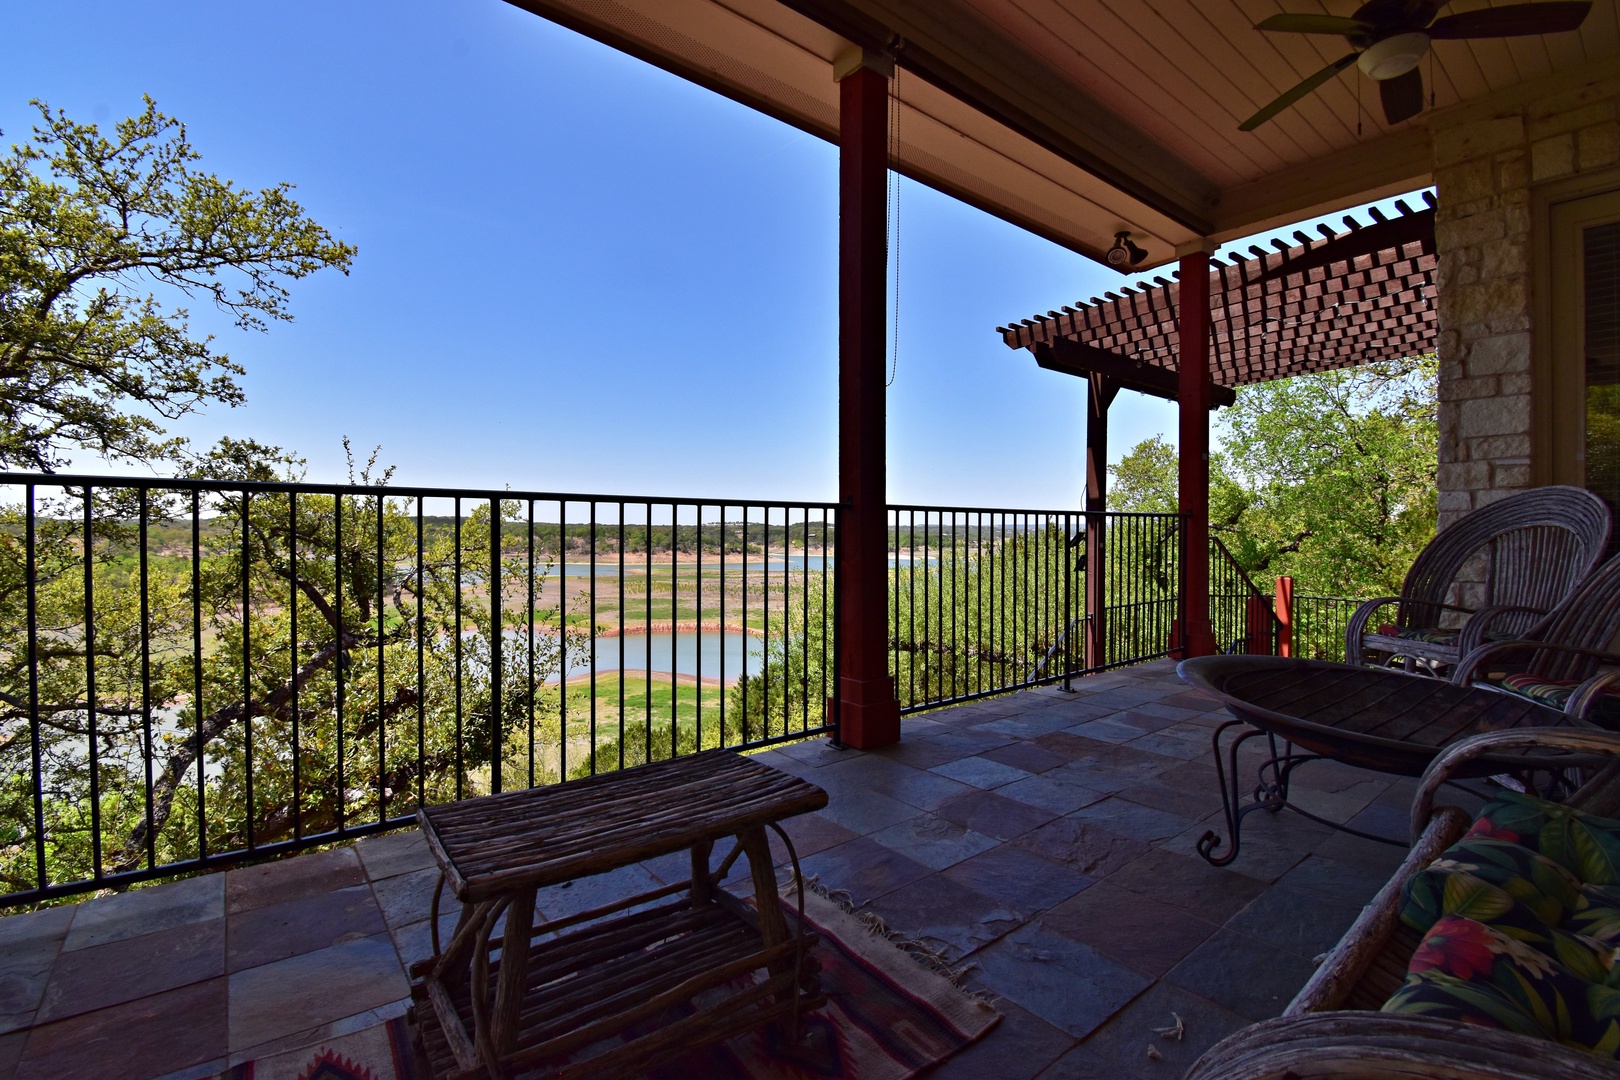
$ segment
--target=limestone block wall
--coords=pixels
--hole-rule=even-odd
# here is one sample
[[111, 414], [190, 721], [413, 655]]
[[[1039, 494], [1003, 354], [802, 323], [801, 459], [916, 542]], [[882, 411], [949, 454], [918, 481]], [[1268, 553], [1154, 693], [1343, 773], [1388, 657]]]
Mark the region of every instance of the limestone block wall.
[[1437, 221], [1440, 386], [1438, 488], [1441, 527], [1464, 513], [1531, 485], [1532, 423], [1532, 235], [1532, 194], [1535, 186], [1620, 164], [1620, 76], [1591, 78], [1576, 86], [1484, 113], [1477, 109], [1436, 114], [1432, 119]]

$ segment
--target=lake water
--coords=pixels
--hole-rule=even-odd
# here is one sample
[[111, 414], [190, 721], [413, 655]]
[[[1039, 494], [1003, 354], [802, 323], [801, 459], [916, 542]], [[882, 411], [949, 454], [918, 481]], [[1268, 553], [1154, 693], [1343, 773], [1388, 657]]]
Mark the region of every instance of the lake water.
[[[621, 666], [621, 644], [623, 649], [622, 667], [626, 669], [645, 669], [666, 674], [699, 675], [699, 659], [704, 679], [720, 678], [723, 657], [725, 680], [730, 683], [745, 674], [757, 674], [762, 668], [763, 642], [755, 636], [735, 632], [695, 633], [635, 635], [593, 638], [596, 669], [599, 673], [619, 670]], [[589, 658], [569, 650], [568, 671], [569, 677], [587, 674], [590, 670]]]

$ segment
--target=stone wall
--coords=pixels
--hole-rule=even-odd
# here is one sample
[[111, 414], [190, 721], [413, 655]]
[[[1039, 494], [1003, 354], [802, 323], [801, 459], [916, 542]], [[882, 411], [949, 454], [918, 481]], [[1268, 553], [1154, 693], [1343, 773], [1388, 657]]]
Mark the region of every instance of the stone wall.
[[1620, 77], [1607, 77], [1486, 114], [1469, 108], [1435, 115], [1432, 123], [1437, 201], [1440, 392], [1439, 415], [1439, 508], [1442, 527], [1460, 515], [1532, 484], [1532, 189], [1537, 185], [1620, 165]]

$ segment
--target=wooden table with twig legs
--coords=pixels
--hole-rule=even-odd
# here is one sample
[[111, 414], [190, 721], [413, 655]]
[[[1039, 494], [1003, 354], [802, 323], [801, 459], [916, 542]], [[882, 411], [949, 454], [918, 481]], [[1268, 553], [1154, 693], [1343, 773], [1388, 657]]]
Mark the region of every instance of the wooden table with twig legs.
[[[797, 857], [778, 821], [826, 806], [827, 794], [810, 783], [729, 752], [716, 751], [550, 786], [421, 809], [417, 817], [442, 874], [433, 905], [433, 956], [412, 966], [414, 1017], [424, 1051], [437, 1076], [500, 1078], [539, 1069], [558, 1077], [625, 1077], [766, 1023], [785, 1021], [796, 1036], [799, 1014], [822, 1003], [800, 884], [797, 920], [780, 906], [766, 828], [779, 833], [798, 877]], [[690, 851], [692, 878], [584, 912], [535, 924], [536, 890], [682, 851]], [[718, 886], [741, 854], [752, 871], [753, 905]], [[445, 886], [463, 906], [455, 933], [441, 949], [438, 932], [439, 905]], [[730, 837], [735, 844], [717, 867], [711, 865], [714, 846]], [[532, 927], [526, 935], [504, 932], [510, 927]]]

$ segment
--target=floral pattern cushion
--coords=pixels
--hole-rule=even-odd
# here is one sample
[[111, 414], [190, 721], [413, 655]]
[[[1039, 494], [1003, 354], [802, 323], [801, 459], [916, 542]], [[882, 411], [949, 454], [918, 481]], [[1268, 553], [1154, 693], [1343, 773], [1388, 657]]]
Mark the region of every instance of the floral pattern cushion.
[[1406, 982], [1384, 1007], [1385, 1011], [1431, 1015], [1543, 1037], [1610, 1057], [1620, 1057], [1620, 833], [1620, 822], [1506, 791], [1486, 806], [1470, 831], [1435, 862], [1407, 882], [1401, 918], [1424, 937], [1411, 962]]

